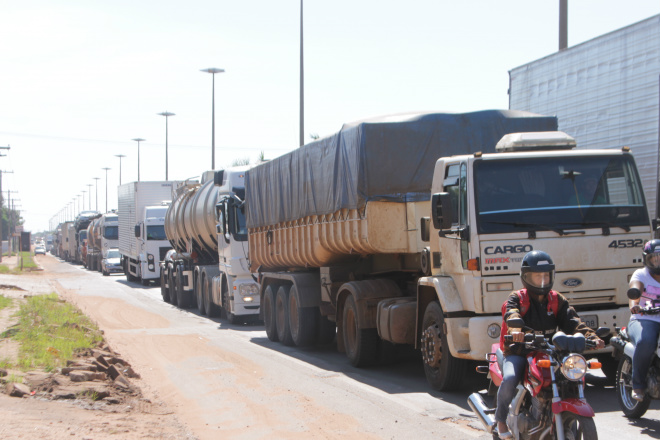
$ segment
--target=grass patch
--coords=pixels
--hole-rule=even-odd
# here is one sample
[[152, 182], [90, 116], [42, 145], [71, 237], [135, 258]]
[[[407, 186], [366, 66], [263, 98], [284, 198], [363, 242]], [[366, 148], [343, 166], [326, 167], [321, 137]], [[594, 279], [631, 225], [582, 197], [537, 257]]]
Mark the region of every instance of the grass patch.
[[59, 299], [55, 293], [48, 295], [42, 295], [29, 297], [26, 303], [22, 305], [17, 313], [19, 320], [17, 331], [11, 336], [20, 343], [18, 362], [16, 366], [23, 370], [42, 368], [48, 371], [64, 366], [78, 351], [95, 347], [102, 341], [101, 332], [92, 322], [75, 307]]
[[4, 308], [8, 307], [12, 304], [12, 300], [2, 295], [0, 295], [0, 310], [4, 309]]
[[28, 251], [29, 252], [20, 252], [20, 256], [22, 260], [23, 264], [23, 269], [37, 268], [38, 267], [35, 262], [34, 262], [32, 253]]

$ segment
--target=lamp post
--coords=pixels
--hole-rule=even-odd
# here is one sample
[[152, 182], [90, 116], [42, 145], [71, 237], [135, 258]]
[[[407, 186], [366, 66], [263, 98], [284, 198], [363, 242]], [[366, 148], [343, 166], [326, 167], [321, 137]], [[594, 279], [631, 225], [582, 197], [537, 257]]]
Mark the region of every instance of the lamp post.
[[108, 175], [107, 173], [111, 168], [106, 167], [101, 169], [105, 170], [106, 184], [106, 196], [105, 194], [106, 207], [105, 211], [107, 214], [108, 210]]
[[96, 196], [96, 211], [98, 211], [98, 181], [101, 178], [97, 177], [92, 178], [96, 181], [96, 190], [95, 188]]
[[174, 116], [176, 114], [167, 111], [160, 113], [157, 114], [163, 116], [166, 118], [166, 158], [165, 177], [166, 182], [168, 179], [168, 120], [170, 116]]
[[123, 184], [122, 183], [122, 177], [121, 168], [122, 170], [121, 163], [121, 159], [126, 156], [122, 154], [119, 154], [114, 156], [119, 158], [119, 185]]
[[90, 184], [86, 184], [86, 185], [88, 188], [88, 208], [91, 212], [91, 187], [94, 185]]
[[145, 139], [139, 138], [135, 138], [131, 140], [138, 142], [138, 156], [137, 154], [138, 162], [138, 179], [137, 177], [138, 183], [140, 180], [140, 143], [141, 141], [145, 141]]
[[215, 170], [215, 111], [214, 96], [215, 98], [214, 89], [214, 78], [216, 73], [221, 73], [225, 72], [224, 69], [216, 68], [208, 68], [200, 70], [203, 72], [210, 73], [212, 74], [212, 166], [211, 170]]
[[300, 146], [304, 146], [304, 74], [303, 51], [303, 0], [300, 0], [300, 75], [300, 107], [299, 111], [300, 115], [299, 129], [300, 139]]
[[85, 193], [88, 191], [83, 190], [81, 191], [82, 195], [82, 207], [81, 212], [85, 210], [84, 203], [84, 199]]

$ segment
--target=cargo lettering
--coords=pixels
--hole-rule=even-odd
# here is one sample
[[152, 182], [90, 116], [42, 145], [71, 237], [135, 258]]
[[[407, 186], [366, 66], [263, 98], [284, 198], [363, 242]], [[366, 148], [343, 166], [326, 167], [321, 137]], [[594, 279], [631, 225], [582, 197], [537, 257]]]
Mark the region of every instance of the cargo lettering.
[[502, 254], [517, 253], [525, 253], [529, 252], [533, 250], [533, 246], [528, 244], [523, 245], [518, 245], [494, 246], [496, 247], [490, 246], [485, 248], [484, 251], [486, 255]]

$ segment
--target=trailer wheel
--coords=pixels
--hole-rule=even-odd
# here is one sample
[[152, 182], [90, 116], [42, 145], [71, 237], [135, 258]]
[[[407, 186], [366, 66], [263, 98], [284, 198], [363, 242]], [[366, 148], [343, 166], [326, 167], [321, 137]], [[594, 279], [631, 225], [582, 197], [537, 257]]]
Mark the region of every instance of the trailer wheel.
[[204, 299], [202, 281], [202, 274], [200, 270], [194, 275], [195, 279], [193, 284], [194, 288], [193, 290], [196, 301], [197, 309], [201, 315], [206, 315], [206, 309]]
[[374, 365], [378, 361], [379, 343], [380, 340], [376, 328], [363, 329], [359, 329], [357, 304], [351, 294], [346, 300], [343, 312], [343, 335], [345, 350], [347, 356], [354, 367], [366, 367]]
[[438, 302], [434, 301], [429, 304], [426, 309], [423, 318], [421, 342], [421, 348], [426, 378], [429, 384], [435, 389], [439, 391], [455, 390], [462, 382], [463, 376], [466, 369], [466, 362], [451, 355], [448, 345], [446, 333], [444, 330], [445, 324], [442, 308]]
[[290, 287], [287, 285], [283, 285], [278, 289], [275, 300], [275, 317], [277, 333], [278, 338], [281, 343], [287, 346], [292, 346], [294, 343], [292, 338], [289, 324], [288, 301]]
[[166, 279], [167, 277], [167, 273], [165, 269], [161, 267], [160, 277], [160, 281], [161, 295], [163, 299], [164, 302], [168, 303], [170, 302], [169, 298], [168, 283]]
[[263, 302], [263, 308], [264, 324], [267, 336], [270, 341], [277, 342], [279, 341], [276, 324], [275, 302], [276, 295], [271, 285], [270, 285], [265, 288]]
[[184, 292], [183, 283], [183, 277], [182, 268], [179, 264], [176, 267], [176, 278], [175, 282], [176, 288], [176, 294], [177, 304], [179, 308], [185, 309], [189, 307], [190, 300], [188, 292]]
[[288, 302], [288, 310], [289, 326], [293, 342], [297, 346], [307, 346], [312, 344], [316, 338], [316, 332], [318, 324], [318, 308], [314, 307], [300, 307], [300, 303], [296, 286], [294, 284], [289, 291]]
[[212, 289], [212, 280], [208, 278], [205, 272], [202, 277], [202, 293], [204, 301], [204, 306], [208, 317], [212, 317], [211, 318], [219, 316], [221, 311], [219, 307], [213, 302]]

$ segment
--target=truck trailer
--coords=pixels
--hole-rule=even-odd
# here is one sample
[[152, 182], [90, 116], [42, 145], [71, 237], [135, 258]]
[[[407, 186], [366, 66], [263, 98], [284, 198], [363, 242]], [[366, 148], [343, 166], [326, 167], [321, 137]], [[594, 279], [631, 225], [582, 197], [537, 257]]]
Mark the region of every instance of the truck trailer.
[[152, 281], [158, 282], [160, 278], [160, 263], [171, 248], [164, 231], [164, 219], [168, 206], [171, 201], [173, 185], [179, 183], [172, 181], [143, 181], [124, 184], [118, 187], [118, 206], [119, 220], [118, 225], [119, 251], [121, 255], [121, 263], [128, 281], [140, 281], [143, 285], [147, 285]]
[[214, 317], [221, 313], [232, 323], [257, 319], [259, 314], [258, 285], [249, 270], [247, 263], [247, 234], [244, 217], [240, 209], [244, 194], [244, 178], [249, 166], [242, 166], [219, 171], [208, 171], [203, 174], [200, 181], [184, 181], [176, 189], [165, 219], [165, 232], [174, 250], [161, 264], [161, 288], [163, 299], [184, 308], [194, 304], [202, 314]]
[[118, 248], [118, 227], [119, 222], [117, 212], [109, 212], [98, 217], [92, 221], [88, 227], [87, 269], [101, 272], [101, 261], [107, 251], [112, 248]]
[[[437, 390], [449, 390], [459, 386], [468, 360], [482, 361], [500, 336], [501, 306], [511, 291], [522, 288], [519, 274], [521, 259], [530, 250], [544, 250], [553, 257], [557, 270], [554, 288], [564, 294], [590, 326], [618, 327], [628, 321], [627, 279], [641, 263], [641, 247], [652, 231], [634, 158], [627, 149], [590, 151], [574, 150], [575, 139], [556, 131], [556, 118], [507, 110], [456, 114], [431, 114], [366, 121], [344, 126], [338, 134], [315, 142], [250, 170], [245, 181], [250, 268], [259, 274], [261, 311], [269, 340], [297, 346], [327, 342], [336, 328], [338, 348], [357, 367], [369, 366], [386, 359], [396, 346], [410, 346], [421, 351], [427, 381]], [[585, 196], [579, 186], [588, 175], [597, 180], [596, 193]]]

